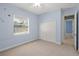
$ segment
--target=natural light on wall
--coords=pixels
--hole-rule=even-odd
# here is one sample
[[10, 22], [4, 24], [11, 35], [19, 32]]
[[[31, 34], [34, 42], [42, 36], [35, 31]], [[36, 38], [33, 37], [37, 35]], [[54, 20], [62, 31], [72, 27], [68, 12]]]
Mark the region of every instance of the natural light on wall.
[[14, 32], [13, 30], [14, 34], [14, 35], [25, 34], [25, 33], [29, 33], [29, 18], [28, 17], [26, 18], [22, 17], [14, 16]]

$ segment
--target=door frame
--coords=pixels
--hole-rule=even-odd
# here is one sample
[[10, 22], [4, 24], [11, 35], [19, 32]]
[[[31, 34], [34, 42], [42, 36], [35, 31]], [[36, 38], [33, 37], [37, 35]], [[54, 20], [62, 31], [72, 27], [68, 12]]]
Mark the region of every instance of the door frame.
[[[78, 13], [76, 9], [75, 13], [68, 14], [68, 15], [72, 15], [73, 14], [74, 15], [75, 25], [75, 32], [74, 37], [75, 35], [74, 40], [74, 48], [77, 52], [78, 50]], [[61, 28], [62, 28], [61, 40], [62, 38], [61, 43], [62, 43], [64, 39], [64, 31], [63, 33], [64, 30], [62, 25], [65, 25], [62, 23]], [[62, 22], [64, 21], [64, 16], [68, 16], [66, 15], [62, 15], [63, 19], [62, 17]]]
[[76, 14], [76, 20], [75, 18], [76, 22], [76, 51], [78, 51], [78, 11]]

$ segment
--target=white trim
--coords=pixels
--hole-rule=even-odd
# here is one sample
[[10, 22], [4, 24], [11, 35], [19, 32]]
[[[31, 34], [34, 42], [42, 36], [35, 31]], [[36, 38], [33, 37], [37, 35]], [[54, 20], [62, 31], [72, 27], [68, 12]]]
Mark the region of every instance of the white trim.
[[76, 30], [76, 23], [77, 25], [76, 21], [77, 23], [76, 17], [77, 19], [77, 9], [75, 12], [75, 22], [74, 20], [75, 24], [75, 28], [74, 37], [74, 45], [76, 50], [76, 33], [77, 35]]
[[18, 46], [22, 45], [26, 43], [32, 42], [33, 41], [38, 39], [31, 39], [33, 40], [21, 42], [8, 47], [0, 49], [0, 52], [5, 51], [9, 49], [14, 48]]
[[58, 45], [62, 45], [61, 44], [60, 42], [52, 41], [41, 39], [39, 40], [41, 40], [53, 43]]
[[[27, 19], [28, 22], [28, 31], [20, 32], [19, 33], [15, 33], [13, 32], [14, 35], [29, 34], [29, 28], [31, 28], [29, 27], [29, 18], [28, 17], [26, 18], [26, 17], [23, 18]], [[20, 17], [20, 16], [13, 15], [13, 29], [14, 29], [14, 20], [16, 17]], [[21, 17], [22, 17], [22, 16]]]
[[14, 35], [18, 35], [25, 34], [29, 34], [29, 32], [21, 32], [19, 33], [14, 33]]

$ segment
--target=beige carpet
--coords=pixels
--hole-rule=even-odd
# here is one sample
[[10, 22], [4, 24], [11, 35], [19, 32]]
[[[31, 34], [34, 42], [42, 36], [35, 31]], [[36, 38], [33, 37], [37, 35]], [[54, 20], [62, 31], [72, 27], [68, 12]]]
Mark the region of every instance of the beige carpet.
[[70, 46], [74, 47], [74, 38], [70, 37], [68, 38], [66, 37], [63, 41], [64, 44]]
[[16, 47], [17, 48], [10, 49], [6, 51], [0, 53], [0, 55], [5, 56], [78, 56], [79, 55], [78, 52], [76, 52], [72, 46], [67, 45], [63, 44], [64, 45], [59, 45], [45, 41], [41, 40], [37, 40], [32, 42]]

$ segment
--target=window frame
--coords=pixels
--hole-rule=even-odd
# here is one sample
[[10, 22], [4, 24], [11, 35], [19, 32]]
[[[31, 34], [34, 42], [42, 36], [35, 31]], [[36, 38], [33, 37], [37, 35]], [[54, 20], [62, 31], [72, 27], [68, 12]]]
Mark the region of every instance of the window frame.
[[[29, 34], [29, 18], [27, 17], [20, 16], [14, 15], [13, 18], [13, 34], [16, 35], [27, 34]], [[17, 18], [24, 18], [28, 23], [27, 27], [28, 25], [28, 31], [20, 32], [15, 33], [14, 30], [14, 19]]]

